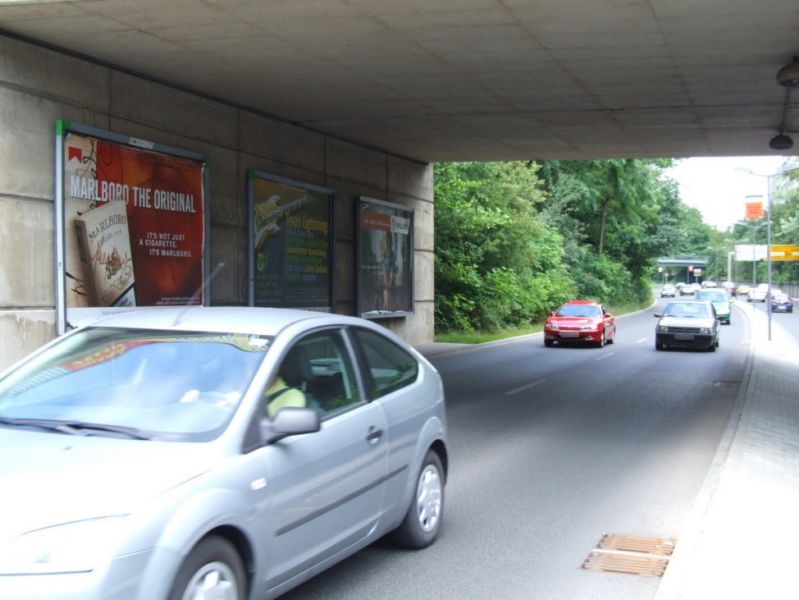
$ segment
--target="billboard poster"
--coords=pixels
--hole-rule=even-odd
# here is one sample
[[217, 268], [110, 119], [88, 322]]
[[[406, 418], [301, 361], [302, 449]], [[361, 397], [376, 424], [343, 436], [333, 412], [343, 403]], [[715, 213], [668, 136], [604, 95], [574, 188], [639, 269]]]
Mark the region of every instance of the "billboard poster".
[[368, 318], [399, 316], [413, 312], [413, 271], [413, 210], [402, 206], [360, 196], [356, 205], [357, 215], [358, 266], [358, 312], [360, 316]]
[[66, 130], [61, 141], [63, 174], [61, 195], [63, 231], [64, 298], [66, 309], [204, 304], [204, 249], [206, 225], [204, 212], [205, 164], [203, 160], [161, 152], [155, 144], [111, 134], [112, 138]]
[[253, 171], [249, 174], [250, 240], [250, 304], [257, 306], [312, 308], [328, 310], [332, 307], [332, 256], [333, 240], [332, 213], [333, 191]]

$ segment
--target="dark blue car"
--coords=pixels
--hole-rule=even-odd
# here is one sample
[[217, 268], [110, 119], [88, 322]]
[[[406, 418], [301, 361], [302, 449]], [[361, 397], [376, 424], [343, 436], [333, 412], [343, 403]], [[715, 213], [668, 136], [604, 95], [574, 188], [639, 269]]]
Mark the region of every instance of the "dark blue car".
[[784, 293], [776, 293], [772, 295], [771, 304], [771, 312], [782, 312], [793, 313], [793, 302], [790, 296]]

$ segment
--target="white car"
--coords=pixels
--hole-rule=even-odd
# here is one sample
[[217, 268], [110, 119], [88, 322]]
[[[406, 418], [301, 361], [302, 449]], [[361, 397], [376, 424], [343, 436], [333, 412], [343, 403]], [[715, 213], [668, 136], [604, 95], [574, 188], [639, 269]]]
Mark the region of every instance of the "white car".
[[754, 288], [749, 296], [749, 301], [756, 302], [765, 302], [766, 298], [768, 294], [768, 283], [761, 283], [755, 288]]

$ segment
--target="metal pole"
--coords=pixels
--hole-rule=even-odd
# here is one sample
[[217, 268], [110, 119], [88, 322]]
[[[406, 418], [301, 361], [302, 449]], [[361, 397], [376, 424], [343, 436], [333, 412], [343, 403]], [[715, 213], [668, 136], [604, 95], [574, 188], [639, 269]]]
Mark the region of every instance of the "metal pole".
[[750, 291], [749, 300], [751, 301], [752, 307], [753, 313], [755, 309], [755, 297], [754, 297], [756, 286], [756, 277], [755, 244], [755, 234], [756, 228], [752, 226], [752, 266], [753, 270], [752, 283], [752, 287]]
[[733, 281], [732, 272], [732, 257], [733, 253], [732, 251], [728, 251], [727, 256], [727, 279], [728, 283]]
[[771, 227], [772, 215], [772, 192], [771, 187], [772, 181], [772, 177], [768, 175], [767, 180], [767, 268], [767, 273], [768, 289], [766, 299], [766, 309], [768, 316], [768, 342], [772, 339], [772, 313], [771, 309], [772, 279], [771, 240], [772, 231]]

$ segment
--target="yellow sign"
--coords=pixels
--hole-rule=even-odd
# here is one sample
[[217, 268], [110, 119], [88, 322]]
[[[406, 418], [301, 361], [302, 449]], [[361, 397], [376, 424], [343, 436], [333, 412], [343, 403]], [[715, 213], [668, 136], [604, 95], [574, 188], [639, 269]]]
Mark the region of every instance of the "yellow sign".
[[799, 261], [799, 245], [771, 245], [771, 261]]

